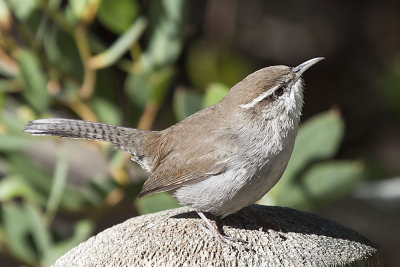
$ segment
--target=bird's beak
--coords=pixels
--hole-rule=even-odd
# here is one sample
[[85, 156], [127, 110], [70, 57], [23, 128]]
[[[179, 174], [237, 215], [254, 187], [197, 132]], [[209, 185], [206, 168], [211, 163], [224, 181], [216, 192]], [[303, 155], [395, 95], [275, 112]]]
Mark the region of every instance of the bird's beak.
[[294, 72], [297, 78], [298, 79], [305, 71], [318, 62], [324, 59], [323, 57], [318, 57], [309, 60], [297, 66], [292, 69], [292, 72]]

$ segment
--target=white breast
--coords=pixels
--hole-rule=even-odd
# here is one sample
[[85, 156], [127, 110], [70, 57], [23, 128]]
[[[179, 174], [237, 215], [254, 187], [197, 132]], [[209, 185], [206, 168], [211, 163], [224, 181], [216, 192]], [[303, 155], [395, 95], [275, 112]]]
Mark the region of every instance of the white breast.
[[[247, 151], [242, 151], [238, 153], [236, 160], [233, 160], [229, 170], [219, 175], [213, 176], [200, 182], [183, 186], [175, 191], [174, 196], [181, 204], [185, 205], [197, 210], [213, 213], [222, 217], [233, 213], [249, 205], [254, 203], [261, 198], [278, 182], [284, 171], [292, 151], [297, 129], [293, 129], [285, 138], [284, 146], [281, 145], [282, 142], [269, 142], [261, 148], [260, 147], [254, 148], [248, 147]], [[258, 151], [258, 155], [254, 155], [252, 151]]]

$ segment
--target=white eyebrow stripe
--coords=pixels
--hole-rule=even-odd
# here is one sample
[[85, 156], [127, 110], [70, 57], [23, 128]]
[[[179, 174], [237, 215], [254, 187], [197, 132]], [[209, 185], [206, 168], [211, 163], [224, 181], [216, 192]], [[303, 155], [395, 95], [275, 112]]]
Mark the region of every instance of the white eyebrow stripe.
[[261, 94], [250, 102], [250, 103], [238, 105], [242, 108], [247, 110], [254, 107], [255, 105], [263, 100], [267, 97], [271, 95], [275, 90], [281, 86], [282, 85], [277, 85], [271, 89]]

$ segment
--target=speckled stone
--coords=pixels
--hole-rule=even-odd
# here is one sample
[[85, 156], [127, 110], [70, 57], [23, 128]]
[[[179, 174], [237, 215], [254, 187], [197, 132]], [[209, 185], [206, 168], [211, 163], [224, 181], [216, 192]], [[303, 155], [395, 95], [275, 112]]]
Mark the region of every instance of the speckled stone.
[[200, 230], [197, 223], [201, 221], [195, 213], [186, 208], [180, 208], [132, 218], [120, 224], [107, 229], [71, 250], [57, 260], [54, 266], [345, 266], [383, 266], [382, 260], [376, 247], [369, 241], [356, 232], [334, 222], [306, 213], [287, 208], [252, 205], [233, 215], [226, 217], [219, 225], [227, 235], [240, 238], [247, 241], [247, 248], [243, 247], [239, 248], [222, 246], [212, 237]]

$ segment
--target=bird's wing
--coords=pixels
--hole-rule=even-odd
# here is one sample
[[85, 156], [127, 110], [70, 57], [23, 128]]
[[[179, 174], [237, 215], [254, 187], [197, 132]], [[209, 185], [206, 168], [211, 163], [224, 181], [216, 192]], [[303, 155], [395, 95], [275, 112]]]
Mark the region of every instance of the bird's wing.
[[[199, 181], [218, 174], [225, 172], [232, 154], [236, 146], [234, 145], [235, 141], [234, 135], [224, 136], [219, 136], [212, 138], [208, 135], [203, 138], [196, 137], [196, 141], [194, 144], [189, 139], [181, 140], [168, 153], [159, 163], [145, 183], [139, 195], [141, 197], [154, 193], [168, 191], [176, 189], [186, 184]], [[188, 143], [193, 144], [188, 147]]]

